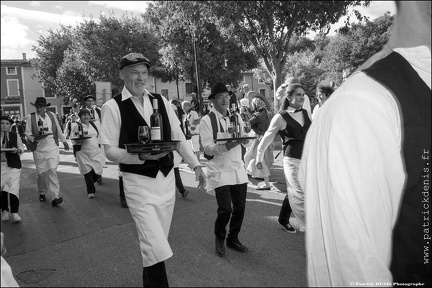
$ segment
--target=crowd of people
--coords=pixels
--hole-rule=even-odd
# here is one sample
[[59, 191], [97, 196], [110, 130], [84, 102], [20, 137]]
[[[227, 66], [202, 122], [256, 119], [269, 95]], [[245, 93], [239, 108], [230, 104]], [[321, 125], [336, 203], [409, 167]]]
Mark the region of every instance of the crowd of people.
[[[352, 68], [344, 70], [344, 82], [339, 86], [319, 84], [316, 88], [317, 105], [312, 109], [304, 86], [296, 79], [290, 78], [276, 90], [279, 111], [273, 111], [265, 99], [245, 85], [236, 96], [229, 84], [218, 82], [211, 86], [208, 109], [201, 118], [194, 109], [195, 103], [167, 99], [146, 89], [147, 76], [152, 65], [149, 59], [139, 53], [131, 53], [121, 58], [119, 75], [125, 84], [121, 93], [105, 103], [101, 109], [94, 106], [94, 96], [86, 96], [84, 106], [74, 110], [62, 128], [56, 115], [46, 110], [49, 105], [41, 96], [34, 104], [36, 111], [27, 115], [25, 123], [7, 116], [1, 116], [2, 168], [1, 197], [2, 221], [22, 222], [18, 214], [21, 167], [20, 156], [24, 150], [23, 143], [32, 151], [37, 173], [39, 200], [44, 203], [48, 194], [54, 207], [63, 203], [56, 169], [59, 163], [59, 141], [63, 142], [64, 150], [70, 149], [66, 139], [72, 139], [76, 161], [86, 184], [89, 200], [95, 197], [95, 183], [101, 183], [105, 158], [118, 164], [122, 207], [128, 208], [136, 225], [143, 264], [143, 287], [169, 287], [165, 261], [173, 255], [168, 238], [174, 207], [176, 189], [185, 199], [189, 193], [183, 185], [179, 170], [180, 161], [186, 162], [195, 173], [199, 189], [204, 188], [215, 193], [217, 210], [214, 225], [215, 253], [221, 257], [225, 256], [225, 246], [243, 254], [249, 250], [239, 238], [246, 207], [247, 187], [250, 177], [265, 180], [256, 190], [270, 190], [271, 167], [274, 161], [274, 140], [278, 134], [282, 141], [283, 167], [287, 190], [278, 217], [279, 223], [287, 233], [306, 232], [307, 271], [309, 286], [386, 286], [414, 284], [431, 286], [430, 262], [429, 189], [431, 135], [431, 101], [430, 18], [431, 4], [427, 2], [396, 2], [398, 11], [390, 39], [382, 50], [353, 72]], [[178, 140], [175, 151], [128, 153], [123, 145], [138, 142], [138, 126], [151, 126], [151, 116], [156, 108], [162, 119], [160, 133], [164, 141]], [[200, 160], [201, 151], [208, 160], [205, 173]]]

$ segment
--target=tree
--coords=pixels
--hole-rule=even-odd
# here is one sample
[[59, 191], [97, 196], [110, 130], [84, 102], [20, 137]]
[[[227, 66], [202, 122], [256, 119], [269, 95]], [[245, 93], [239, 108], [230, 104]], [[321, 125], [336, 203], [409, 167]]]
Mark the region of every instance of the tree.
[[41, 36], [38, 42], [39, 46], [32, 47], [39, 58], [34, 61], [34, 67], [42, 82], [48, 85], [57, 96], [63, 97], [66, 104], [70, 98], [77, 98], [81, 103], [84, 96], [90, 94], [95, 94], [95, 81], [107, 81], [112, 83], [113, 96], [120, 93], [123, 84], [119, 76], [119, 68], [121, 57], [131, 52], [142, 52], [152, 61], [152, 68], [149, 72], [157, 77], [164, 77], [166, 74], [161, 66], [158, 40], [151, 34], [147, 32], [148, 28], [141, 18], [130, 18], [123, 16], [120, 20], [111, 15], [107, 16], [102, 15], [96, 20], [92, 19], [86, 20], [75, 28], [62, 26], [60, 31], [49, 31], [50, 35], [46, 38]]
[[258, 66], [257, 59], [252, 53], [243, 51], [241, 44], [233, 39], [224, 38], [214, 23], [207, 20], [212, 16], [206, 8], [198, 1], [158, 1], [150, 4], [143, 18], [149, 19], [157, 31], [161, 47], [163, 47], [160, 51], [164, 65], [173, 69], [178, 69], [180, 76], [184, 79], [189, 79], [196, 85], [196, 78], [194, 50], [194, 41], [196, 42], [200, 87], [202, 89], [207, 88], [217, 81], [232, 84], [235, 88], [240, 81], [240, 72]]
[[390, 12], [386, 12], [383, 16], [379, 17], [372, 21], [367, 20], [351, 25], [351, 28], [345, 29], [332, 38], [328, 45], [324, 49], [321, 64], [321, 68], [327, 72], [338, 84], [342, 82], [341, 76], [342, 70], [348, 67], [358, 67], [374, 54], [380, 51], [384, 45], [388, 40], [394, 17]]
[[[282, 71], [289, 53], [290, 41], [292, 37], [305, 35], [309, 31], [329, 31], [330, 25], [335, 23], [343, 16], [348, 14], [348, 8], [360, 5], [362, 1], [225, 1], [207, 1], [203, 3], [215, 14], [214, 20], [222, 32], [240, 41], [245, 49], [251, 49], [259, 56], [268, 72], [271, 76], [275, 87], [280, 87], [282, 80]], [[360, 18], [362, 17], [357, 11], [356, 16]], [[370, 1], [364, 1], [366, 7]]]
[[316, 87], [318, 83], [324, 79], [325, 75], [324, 70], [322, 70], [318, 62], [315, 58], [315, 54], [309, 50], [305, 50], [307, 51], [297, 52], [288, 56], [285, 67], [287, 77], [293, 77], [299, 80], [304, 88], [306, 94], [310, 97], [314, 97], [316, 93]]
[[43, 84], [44, 89], [49, 91], [55, 95], [56, 87], [55, 81], [57, 77], [57, 71], [63, 61], [65, 51], [66, 51], [73, 41], [75, 30], [70, 26], [65, 26], [60, 24], [60, 28], [54, 31], [52, 29], [48, 30], [49, 35], [45, 37], [41, 35], [37, 42], [39, 46], [33, 46], [32, 50], [36, 52], [37, 58], [31, 60], [31, 64], [37, 76]]

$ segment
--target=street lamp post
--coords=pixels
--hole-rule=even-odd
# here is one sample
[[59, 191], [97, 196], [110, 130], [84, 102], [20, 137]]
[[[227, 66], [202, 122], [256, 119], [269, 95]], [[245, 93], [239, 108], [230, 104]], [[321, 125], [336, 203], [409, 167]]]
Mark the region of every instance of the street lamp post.
[[201, 116], [203, 113], [203, 101], [200, 88], [199, 75], [198, 65], [197, 58], [196, 38], [196, 36], [195, 30], [194, 28], [193, 37], [193, 45], [194, 51], [195, 67], [197, 86], [198, 97], [199, 105], [199, 115]]

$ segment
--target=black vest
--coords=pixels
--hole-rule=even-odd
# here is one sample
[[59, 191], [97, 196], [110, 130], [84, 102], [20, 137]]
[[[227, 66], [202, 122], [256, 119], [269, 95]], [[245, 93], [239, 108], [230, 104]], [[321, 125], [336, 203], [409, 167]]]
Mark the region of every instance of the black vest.
[[[284, 156], [301, 159], [303, 147], [307, 132], [311, 124], [311, 120], [309, 118], [306, 110], [302, 109], [301, 113], [303, 113], [304, 119], [304, 125], [302, 126], [294, 119], [290, 116], [286, 110], [279, 112], [279, 113], [284, 119], [287, 123], [285, 130], [278, 131], [282, 139], [283, 143]], [[293, 138], [291, 140], [288, 138]]]
[[[114, 98], [119, 107], [121, 118], [121, 123], [119, 143], [119, 147], [123, 148], [125, 144], [135, 143], [139, 142], [138, 137], [138, 126], [149, 126], [140, 114], [131, 99], [128, 99], [122, 102], [122, 95], [120, 94]], [[121, 171], [126, 172], [133, 173], [150, 177], [156, 178], [159, 169], [166, 177], [173, 167], [173, 153], [171, 152], [164, 157], [157, 160], [145, 160], [144, 164], [126, 164], [120, 163], [119, 166]], [[168, 115], [161, 95], [157, 94], [149, 94], [151, 104], [154, 97], [158, 100], [158, 111], [161, 115], [163, 120], [163, 133], [164, 141], [171, 141], [171, 130]]]
[[[399, 53], [393, 52], [385, 58], [378, 61], [364, 71], [368, 75], [386, 87], [393, 94], [396, 101], [399, 105], [402, 126], [402, 153], [407, 177], [396, 224], [393, 230], [393, 247], [391, 269], [394, 282], [405, 283], [409, 282], [414, 283], [420, 282], [425, 283], [426, 287], [431, 286], [430, 239], [425, 239], [426, 234], [430, 236], [430, 214], [429, 181], [431, 157], [431, 90], [407, 61]], [[425, 265], [426, 256], [430, 262]]]
[[[5, 153], [8, 167], [19, 169], [22, 167], [20, 157], [18, 153]], [[17, 134], [13, 132], [9, 132], [9, 137], [7, 145], [8, 146], [4, 148], [18, 148], [17, 141]]]

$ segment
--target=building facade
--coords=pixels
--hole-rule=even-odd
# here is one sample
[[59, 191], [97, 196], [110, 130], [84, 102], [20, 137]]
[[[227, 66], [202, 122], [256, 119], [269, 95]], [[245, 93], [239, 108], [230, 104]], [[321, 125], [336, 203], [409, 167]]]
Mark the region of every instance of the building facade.
[[34, 76], [34, 71], [29, 60], [26, 59], [25, 53], [23, 53], [23, 59], [1, 60], [1, 69], [0, 73], [1, 77], [1, 115], [17, 115], [23, 118], [28, 114], [35, 111], [34, 107], [29, 103], [34, 103], [37, 97], [45, 97], [51, 105], [47, 110], [60, 114], [64, 105], [61, 99], [47, 93], [43, 89], [38, 77]]
[[[35, 76], [34, 71], [29, 60], [25, 59], [27, 54], [23, 53], [23, 58], [19, 59], [1, 60], [1, 115], [18, 115], [22, 118], [28, 114], [35, 111], [34, 107], [29, 103], [34, 103], [37, 97], [45, 97], [51, 105], [46, 109], [55, 113], [57, 112], [62, 116], [69, 113], [71, 106], [64, 104], [62, 98], [58, 98], [54, 95], [49, 93], [43, 89], [43, 84], [37, 76]], [[175, 99], [182, 101], [192, 101], [194, 97], [193, 89], [194, 85], [189, 81], [178, 81], [164, 82], [160, 79], [149, 76], [147, 88], [150, 92], [155, 92], [165, 96], [168, 100]], [[273, 95], [271, 88], [267, 85], [254, 78], [252, 71], [241, 72], [243, 77], [238, 87], [248, 84], [251, 91], [256, 91], [272, 101]], [[208, 103], [208, 97], [211, 91], [207, 89], [201, 92], [204, 104]], [[103, 102], [97, 104], [100, 106], [109, 99], [103, 99]], [[107, 98], [114, 96], [109, 93]]]

